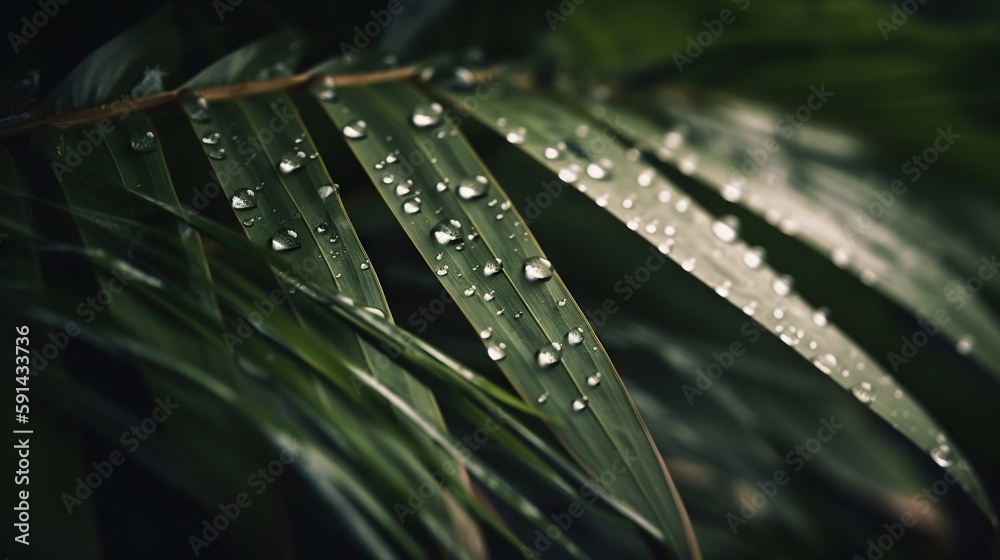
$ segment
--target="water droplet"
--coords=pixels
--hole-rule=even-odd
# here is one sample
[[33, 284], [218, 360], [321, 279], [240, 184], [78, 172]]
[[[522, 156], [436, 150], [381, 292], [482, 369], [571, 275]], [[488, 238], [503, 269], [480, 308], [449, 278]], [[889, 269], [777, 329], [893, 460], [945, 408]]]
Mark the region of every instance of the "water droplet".
[[746, 250], [742, 257], [743, 262], [748, 268], [755, 269], [759, 268], [764, 261], [766, 256], [766, 251], [760, 247], [753, 247]]
[[557, 303], [558, 306], [561, 307], [565, 307], [565, 306], [567, 303], [567, 298], [561, 298]]
[[837, 360], [835, 356], [831, 354], [825, 354], [817, 358], [813, 362], [813, 364], [824, 373], [829, 375], [832, 374], [833, 370], [837, 365]]
[[717, 220], [712, 223], [711, 229], [714, 235], [725, 243], [732, 243], [737, 237], [739, 229], [739, 220], [734, 216], [725, 216]]
[[829, 314], [829, 310], [826, 308], [821, 308], [813, 313], [812, 316], [813, 322], [818, 326], [825, 326], [828, 324]]
[[204, 97], [200, 95], [198, 95], [193, 98], [183, 103], [183, 108], [191, 120], [196, 122], [203, 123], [210, 122], [211, 118], [208, 108], [208, 104]]
[[144, 153], [150, 152], [155, 150], [157, 146], [155, 135], [151, 130], [146, 132], [136, 132], [131, 135], [130, 144], [132, 149], [137, 152]]
[[413, 125], [419, 128], [423, 128], [440, 124], [443, 112], [443, 108], [441, 104], [434, 102], [432, 103], [419, 105], [415, 108], [411, 118]]
[[483, 265], [483, 272], [484, 276], [489, 277], [493, 276], [497, 274], [502, 271], [503, 267], [502, 260], [498, 258], [494, 258]]
[[271, 246], [274, 251], [284, 251], [296, 249], [300, 247], [300, 244], [297, 240], [298, 234], [294, 230], [288, 229], [284, 229], [276, 231], [271, 238]]
[[505, 358], [506, 354], [505, 349], [506, 345], [502, 343], [498, 345], [490, 345], [487, 350], [490, 358], [494, 361], [499, 361]]
[[871, 384], [867, 382], [860, 382], [851, 387], [852, 394], [861, 402], [865, 404], [868, 404], [876, 400], [876, 396], [875, 391]]
[[324, 83], [324, 84], [315, 90], [317, 97], [322, 101], [328, 103], [334, 103], [337, 99], [337, 91], [335, 85], [331, 82]]
[[832, 260], [835, 265], [841, 268], [845, 267], [849, 261], [849, 257], [845, 251], [837, 249], [833, 251], [831, 255]]
[[519, 144], [524, 143], [527, 132], [526, 128], [522, 126], [519, 126], [512, 129], [507, 133], [506, 138], [509, 143], [514, 144]]
[[684, 270], [689, 272], [693, 271], [696, 265], [696, 258], [692, 257], [682, 261], [681, 265]]
[[437, 183], [436, 187], [436, 191], [439, 192], [443, 192], [447, 190], [447, 184], [442, 181]]
[[552, 265], [547, 259], [540, 257], [531, 257], [525, 260], [523, 267], [525, 276], [528, 281], [548, 281], [552, 276]]
[[404, 201], [403, 205], [403, 209], [405, 213], [411, 215], [419, 213], [421, 210], [421, 199], [418, 197], [413, 197]]
[[325, 185], [318, 188], [318, 193], [321, 198], [325, 199], [332, 195], [336, 190], [335, 186], [331, 185]]
[[960, 354], [965, 355], [970, 354], [973, 348], [973, 340], [970, 336], [966, 335], [961, 337], [956, 344], [956, 349]]
[[210, 147], [206, 152], [208, 156], [212, 159], [219, 160], [223, 160], [226, 156], [226, 152], [224, 148], [220, 147]]
[[218, 132], [206, 132], [201, 139], [202, 142], [207, 145], [215, 145], [219, 143], [221, 139], [221, 134]]
[[495, 297], [495, 290], [492, 290], [483, 295], [483, 299], [488, 302], [493, 300]]
[[738, 187], [734, 185], [730, 184], [726, 184], [722, 190], [722, 197], [726, 200], [730, 202], [735, 202], [739, 201], [742, 196], [742, 190]]
[[367, 262], [362, 262], [359, 267], [362, 270], [367, 270], [370, 268], [370, 264]]
[[774, 279], [772, 283], [772, 290], [778, 295], [784, 297], [790, 294], [793, 283], [793, 279], [787, 275], [781, 275]]
[[436, 269], [436, 274], [439, 276], [445, 276], [448, 274], [449, 266], [447, 265], [442, 265]]
[[602, 374], [600, 372], [596, 372], [587, 378], [587, 384], [592, 387], [599, 385], [601, 381]]
[[468, 178], [461, 180], [456, 188], [459, 197], [465, 200], [471, 200], [485, 196], [488, 190], [488, 179], [482, 175], [478, 175], [473, 178]]
[[556, 160], [564, 158], [566, 154], [565, 153], [566, 145], [562, 141], [554, 146], [545, 148], [543, 152], [543, 156], [548, 160]]
[[353, 119], [344, 125], [343, 130], [342, 129], [344, 136], [350, 139], [362, 139], [366, 137], [367, 133], [367, 124], [364, 120], [358, 119]]
[[440, 222], [432, 228], [431, 233], [433, 239], [440, 245], [446, 245], [454, 243], [462, 237], [461, 231], [462, 225], [458, 220], [452, 219], [447, 219]]
[[322, 221], [315, 229], [316, 233], [321, 234], [325, 234], [329, 229], [329, 225], [327, 221]]
[[536, 362], [539, 367], [545, 368], [549, 368], [560, 362], [562, 353], [562, 345], [556, 342], [554, 342], [545, 346], [536, 352]]
[[247, 218], [242, 221], [242, 222], [244, 226], [248, 228], [253, 226], [255, 224], [255, 220], [252, 218]]
[[649, 187], [652, 183], [655, 176], [655, 171], [652, 169], [645, 169], [639, 173], [637, 178], [637, 182], [639, 186], [645, 188]]
[[573, 328], [567, 333], [566, 337], [569, 344], [573, 346], [581, 344], [583, 341], [585, 332], [582, 326], [578, 326]]
[[581, 399], [577, 399], [573, 401], [572, 406], [573, 411], [578, 412], [582, 411], [587, 408], [587, 401], [585, 396]]
[[474, 295], [476, 292], [477, 288], [475, 285], [471, 285], [463, 291], [464, 295], [468, 297]]
[[946, 468], [952, 465], [952, 452], [950, 446], [944, 444], [940, 444], [932, 449], [930, 453], [931, 458], [940, 466]]
[[481, 330], [479, 334], [480, 338], [484, 340], [489, 339], [492, 335], [492, 327], [489, 327], [489, 328]]
[[612, 166], [613, 166], [612, 162], [606, 158], [602, 158], [596, 162], [592, 162], [587, 165], [585, 170], [587, 175], [593, 179], [602, 180], [610, 178]]
[[257, 204], [255, 199], [256, 195], [254, 191], [246, 188], [241, 188], [234, 192], [233, 196], [231, 198], [231, 206], [235, 209], [248, 209], [255, 208]]
[[537, 398], [537, 403], [539, 404], [543, 404], [547, 402], [549, 394], [548, 392], [545, 392]]
[[411, 193], [411, 184], [408, 180], [408, 182], [402, 183], [397, 184], [394, 190], [397, 196], [405, 196]]
[[286, 152], [278, 164], [278, 168], [282, 174], [289, 174], [301, 168], [304, 162], [308, 161], [308, 156], [304, 151], [298, 150], [291, 150], [293, 151]]

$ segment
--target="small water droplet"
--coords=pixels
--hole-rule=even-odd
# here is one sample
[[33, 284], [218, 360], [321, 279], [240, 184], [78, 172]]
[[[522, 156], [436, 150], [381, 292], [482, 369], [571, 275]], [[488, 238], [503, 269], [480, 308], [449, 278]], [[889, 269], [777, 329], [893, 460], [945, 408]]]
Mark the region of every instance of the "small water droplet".
[[226, 156], [226, 152], [224, 148], [220, 147], [210, 147], [206, 152], [208, 156], [212, 159], [219, 160], [223, 160]]
[[738, 187], [732, 184], [726, 184], [722, 190], [722, 197], [726, 200], [730, 202], [735, 202], [739, 201], [743, 194], [742, 190]]
[[960, 354], [965, 355], [970, 354], [973, 349], [973, 340], [970, 336], [966, 335], [961, 337], [956, 344], [956, 349]]
[[219, 143], [221, 139], [221, 134], [218, 132], [207, 132], [202, 136], [201, 140], [204, 144], [209, 145], [215, 145]]
[[423, 128], [440, 124], [443, 113], [443, 108], [441, 104], [434, 102], [427, 104], [421, 104], [417, 106], [412, 114], [411, 119], [412, 124], [419, 128]]
[[553, 146], [545, 148], [543, 152], [543, 156], [548, 160], [556, 160], [564, 158], [566, 154], [565, 153], [566, 145], [564, 142], [560, 142]]
[[300, 247], [300, 244], [297, 240], [298, 234], [294, 230], [288, 229], [284, 229], [276, 231], [271, 238], [271, 246], [274, 251], [284, 251], [296, 249]]
[[565, 306], [567, 303], [567, 298], [561, 298], [557, 303], [558, 306], [561, 307], [565, 307]]
[[952, 465], [952, 452], [950, 446], [944, 444], [940, 444], [932, 449], [930, 453], [931, 458], [940, 466], [946, 468]]
[[682, 261], [681, 265], [684, 270], [689, 272], [693, 271], [696, 265], [696, 258], [692, 257]]
[[344, 125], [342, 132], [345, 137], [351, 139], [364, 139], [367, 135], [367, 124], [364, 120], [358, 119], [353, 119]]
[[852, 394], [861, 402], [865, 404], [868, 404], [876, 400], [875, 390], [869, 382], [860, 382], [851, 387]]
[[319, 224], [315, 229], [316, 233], [320, 234], [324, 234], [329, 230], [329, 226], [328, 222], [324, 221]]
[[308, 156], [304, 151], [298, 150], [293, 150], [285, 153], [278, 164], [278, 168], [282, 174], [289, 174], [301, 168], [305, 162], [308, 162]]
[[711, 229], [714, 235], [725, 243], [732, 243], [737, 237], [739, 229], [739, 220], [734, 216], [725, 216], [712, 223]]
[[442, 265], [436, 269], [436, 274], [439, 276], [445, 276], [448, 274], [449, 266], [447, 265]]
[[234, 192], [231, 198], [231, 207], [235, 209], [251, 209], [257, 207], [255, 191], [245, 188], [241, 188]]
[[772, 283], [772, 290], [778, 295], [784, 297], [789, 295], [791, 291], [793, 283], [793, 279], [787, 275], [781, 275], [774, 279]]
[[495, 290], [492, 290], [483, 295], [483, 299], [488, 302], [493, 300], [495, 297]]
[[242, 222], [244, 226], [248, 228], [253, 226], [256, 222], [253, 218], [247, 218], [242, 221]]
[[821, 308], [813, 313], [812, 316], [813, 322], [818, 326], [825, 326], [828, 324], [829, 314], [829, 309], [825, 308]]
[[590, 178], [598, 180], [604, 180], [610, 178], [613, 165], [611, 161], [605, 158], [603, 158], [595, 162], [588, 163], [585, 169], [586, 173]]
[[370, 266], [369, 262], [362, 262], [359, 267], [362, 270], [367, 270], [371, 267]]
[[205, 98], [200, 95], [196, 95], [196, 96], [183, 103], [183, 108], [191, 120], [196, 122], [203, 123], [210, 122], [211, 118], [208, 108], [208, 104]]
[[652, 169], [645, 169], [639, 173], [637, 178], [637, 182], [639, 186], [645, 188], [649, 187], [652, 183], [655, 176], [655, 171]]
[[537, 403], [539, 404], [543, 404], [547, 402], [549, 394], [550, 393], [546, 392], [542, 394], [537, 398]]
[[474, 295], [476, 292], [477, 288], [475, 285], [471, 285], [463, 291], [464, 295], [468, 297]]
[[458, 220], [452, 219], [447, 219], [440, 222], [432, 228], [431, 233], [433, 239], [440, 245], [446, 245], [451, 244], [459, 240], [462, 236], [461, 232], [462, 224]]
[[484, 340], [489, 339], [492, 335], [492, 327], [489, 327], [489, 328], [481, 330], [479, 334], [480, 338]]
[[751, 247], [744, 252], [742, 258], [744, 264], [751, 269], [758, 269], [764, 261], [766, 256], [766, 253], [764, 249], [760, 247]]
[[487, 350], [490, 358], [494, 361], [499, 361], [505, 358], [506, 354], [505, 349], [506, 345], [502, 343], [498, 345], [490, 345]]
[[582, 326], [578, 326], [573, 328], [567, 333], [566, 337], [569, 344], [573, 346], [581, 344], [583, 341], [585, 332]]
[[318, 188], [318, 194], [322, 199], [326, 199], [336, 191], [335, 185], [325, 185]]
[[529, 257], [524, 263], [523, 268], [526, 279], [533, 282], [542, 281], [548, 281], [553, 275], [551, 262], [546, 259], [541, 257]]
[[485, 196], [488, 190], [489, 183], [487, 178], [481, 174], [473, 178], [467, 178], [460, 181], [456, 188], [459, 197], [465, 200], [470, 200], [479, 198]]
[[514, 144], [521, 144], [525, 141], [527, 130], [524, 126], [519, 126], [512, 129], [507, 133], [506, 138], [509, 143]]
[[494, 258], [483, 265], [483, 272], [484, 276], [489, 277], [493, 276], [501, 272], [503, 268], [502, 260], [498, 258]]
[[404, 201], [403, 205], [403, 209], [405, 213], [411, 215], [419, 213], [421, 210], [421, 199], [418, 197], [413, 197]]
[[832, 374], [833, 370], [837, 365], [837, 360], [835, 356], [831, 354], [825, 354], [817, 358], [813, 362], [813, 364], [824, 373], [829, 375]]
[[136, 132], [131, 135], [130, 144], [131, 147], [134, 151], [142, 153], [147, 153], [155, 150], [157, 146], [155, 135], [151, 130], [146, 132]]
[[573, 411], [577, 412], [581, 412], [587, 408], [587, 401], [585, 396], [581, 399], [577, 399], [573, 401], [572, 406]]
[[601, 381], [602, 374], [600, 372], [596, 372], [587, 378], [587, 384], [592, 387], [599, 385]]

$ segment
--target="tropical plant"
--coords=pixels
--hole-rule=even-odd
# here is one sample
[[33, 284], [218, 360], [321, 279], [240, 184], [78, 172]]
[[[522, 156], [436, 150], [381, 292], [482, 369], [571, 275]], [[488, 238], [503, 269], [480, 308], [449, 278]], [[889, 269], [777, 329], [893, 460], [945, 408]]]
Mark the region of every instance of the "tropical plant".
[[[997, 542], [995, 445], [989, 434], [1000, 373], [999, 325], [992, 193], [970, 185], [950, 203], [978, 209], [964, 224], [911, 188], [931, 153], [938, 159], [960, 136], [943, 127], [906, 180], [870, 176], [888, 170], [857, 137], [812, 121], [832, 95], [818, 81], [790, 113], [740, 97], [675, 86], [639, 63], [623, 72], [578, 63], [587, 51], [556, 40], [544, 57], [494, 59], [477, 50], [388, 54], [366, 44], [405, 6], [397, 2], [374, 12], [352, 41], [316, 42], [315, 36], [279, 29], [221, 55], [232, 44], [181, 30], [180, 17], [163, 11], [92, 52], [34, 107], [13, 106], [0, 133], [0, 242], [5, 320], [15, 351], [16, 429], [30, 429], [32, 475], [15, 487], [30, 491], [31, 552], [43, 558], [312, 558], [337, 554], [368, 558], [604, 558], [989, 557]], [[545, 16], [555, 28], [576, 15], [563, 5]], [[189, 57], [193, 37], [212, 47]], [[681, 67], [698, 56], [681, 50]]]

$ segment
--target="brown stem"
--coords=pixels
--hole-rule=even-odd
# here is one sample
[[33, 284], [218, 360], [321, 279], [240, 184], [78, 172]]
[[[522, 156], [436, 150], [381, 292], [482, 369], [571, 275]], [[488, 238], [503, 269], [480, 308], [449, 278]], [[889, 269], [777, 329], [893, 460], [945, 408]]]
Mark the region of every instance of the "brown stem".
[[[76, 126], [100, 120], [104, 118], [126, 115], [130, 112], [144, 110], [175, 101], [185, 95], [186, 89], [177, 89], [146, 96], [123, 103], [119, 102], [21, 122], [0, 131], [0, 138], [5, 138], [42, 125], [48, 125], [64, 128]], [[303, 85], [322, 76], [306, 73], [270, 80], [240, 83], [201, 89], [197, 92], [208, 101], [217, 101], [283, 90]], [[335, 76], [326, 74], [322, 79], [335, 83], [337, 87], [349, 87], [366, 85], [374, 83], [407, 79], [416, 75], [419, 70], [415, 67], [406, 67], [392, 70]]]

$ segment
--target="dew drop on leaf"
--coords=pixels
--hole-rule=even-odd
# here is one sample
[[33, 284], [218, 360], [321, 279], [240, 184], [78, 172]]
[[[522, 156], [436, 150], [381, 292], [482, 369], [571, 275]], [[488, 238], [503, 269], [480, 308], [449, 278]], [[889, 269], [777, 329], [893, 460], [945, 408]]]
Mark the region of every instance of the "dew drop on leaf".
[[147, 153], [155, 150], [157, 146], [155, 135], [151, 130], [146, 132], [136, 132], [131, 135], [130, 142], [130, 146], [134, 151], [142, 153]]
[[562, 347], [560, 343], [553, 342], [536, 351], [536, 362], [539, 367], [548, 368], [553, 366], [561, 361], [562, 351]]
[[276, 251], [286, 251], [296, 249], [300, 247], [300, 244], [297, 239], [298, 235], [294, 230], [288, 229], [281, 229], [274, 233], [271, 239], [271, 248]]
[[432, 238], [440, 245], [449, 245], [459, 240], [462, 235], [461, 233], [462, 223], [455, 219], [447, 219], [440, 222], [432, 228], [431, 233]]
[[344, 125], [342, 132], [345, 137], [351, 139], [364, 139], [367, 135], [367, 124], [364, 120], [358, 119], [353, 119]]
[[539, 282], [548, 281], [553, 275], [551, 262], [546, 259], [541, 257], [531, 257], [525, 260], [523, 267], [525, 276], [528, 281]]
[[456, 188], [456, 191], [459, 197], [464, 200], [470, 200], [480, 198], [486, 195], [489, 186], [488, 179], [482, 175], [478, 175], [473, 178], [467, 178], [460, 181]]
[[231, 198], [231, 206], [235, 209], [251, 209], [257, 207], [255, 191], [245, 188], [241, 188], [234, 192]]
[[851, 387], [852, 394], [861, 402], [865, 404], [868, 404], [876, 400], [875, 390], [871, 384], [867, 382], [859, 382]]

